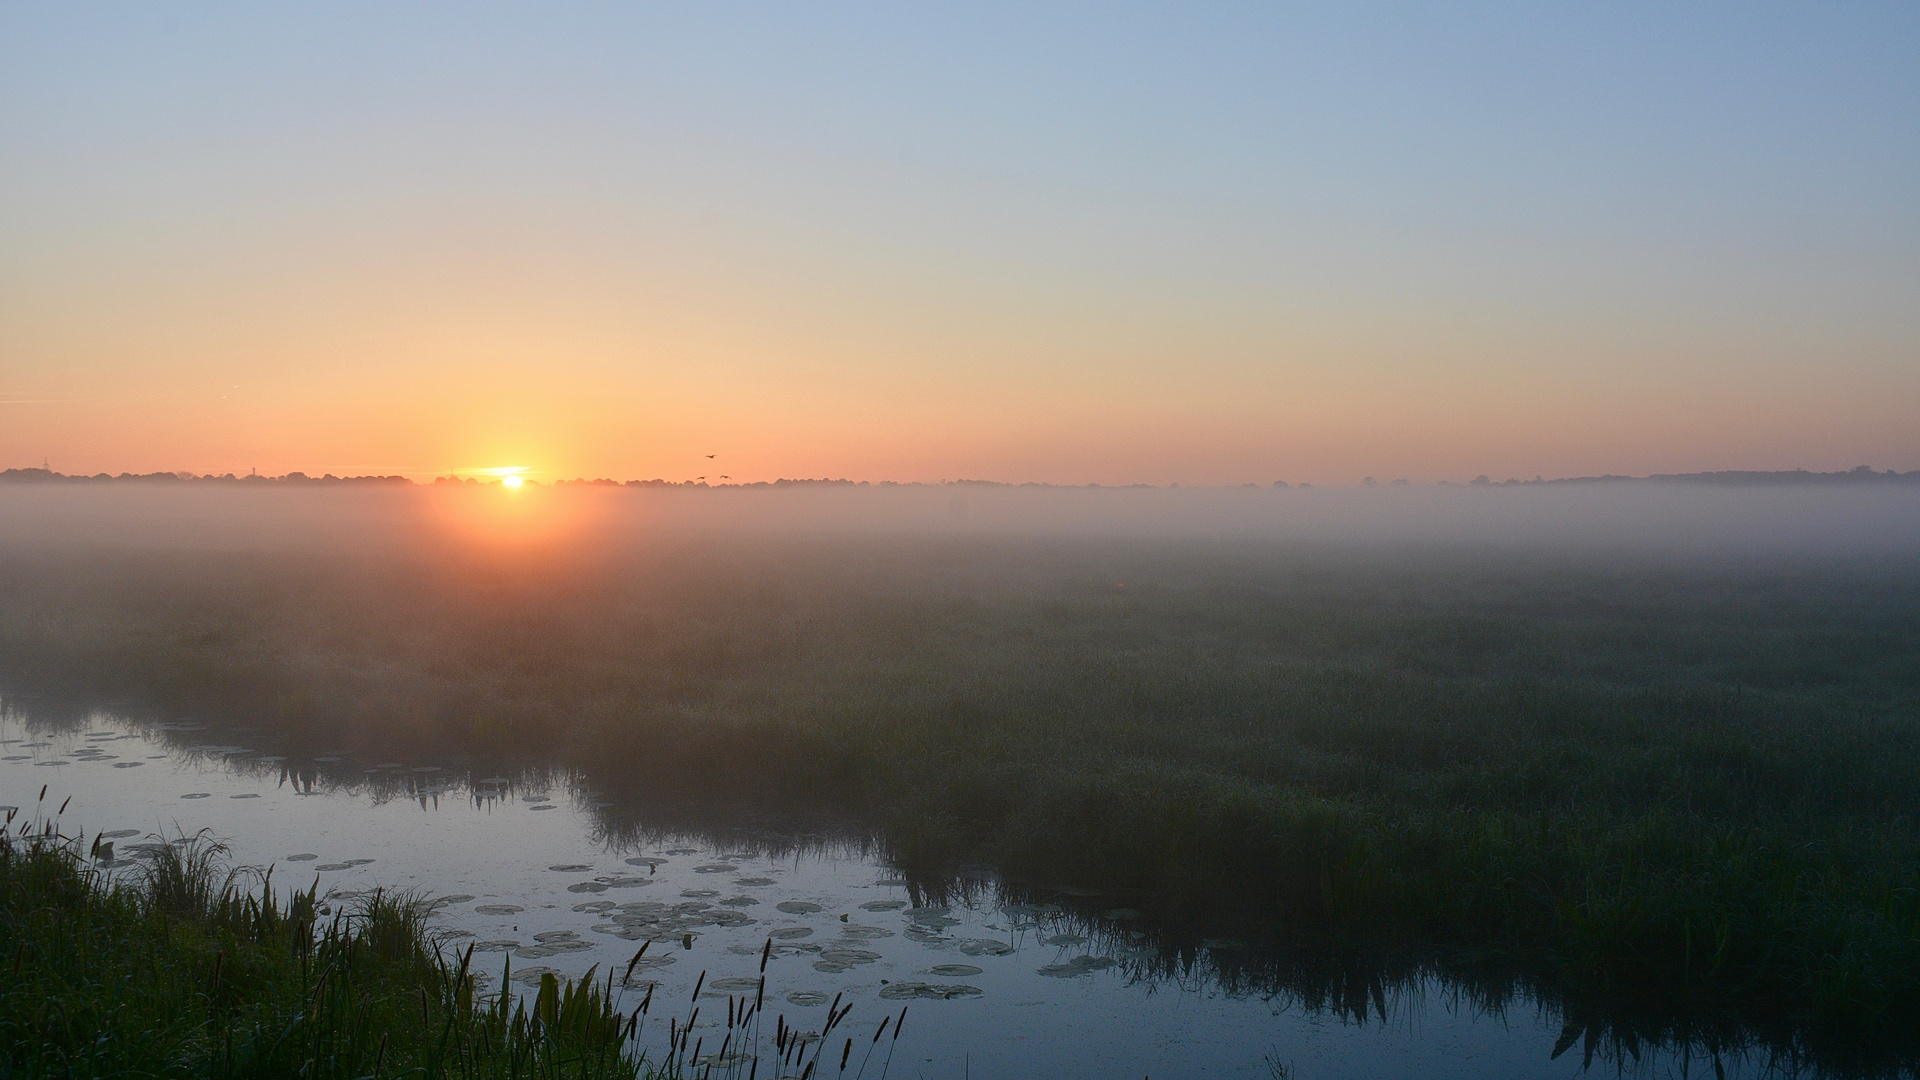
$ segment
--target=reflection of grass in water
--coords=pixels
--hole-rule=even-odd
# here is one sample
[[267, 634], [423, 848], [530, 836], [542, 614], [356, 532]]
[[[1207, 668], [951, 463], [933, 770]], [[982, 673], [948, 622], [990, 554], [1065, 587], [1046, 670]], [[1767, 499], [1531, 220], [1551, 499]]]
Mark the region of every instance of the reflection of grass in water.
[[11, 965], [0, 999], [0, 1075], [21, 1076], [335, 1077], [396, 1076], [463, 1078], [560, 1075], [588, 1077], [638, 1076], [639, 1069], [624, 1051], [625, 1019], [590, 982], [544, 984], [531, 1008], [478, 1002], [467, 959], [449, 960], [428, 943], [424, 904], [379, 892], [319, 926], [315, 891], [296, 892], [283, 905], [267, 880], [255, 895], [221, 872], [224, 847], [202, 836], [158, 846], [139, 882], [115, 884], [90, 867], [79, 842], [24, 823], [0, 837], [0, 948]]
[[1161, 924], [1251, 911], [1385, 945], [1475, 950], [1528, 958], [1592, 1000], [1735, 1004], [1757, 1022], [1786, 1017], [1836, 1044], [1920, 1020], [1920, 733], [1912, 719], [1920, 682], [1920, 575], [1910, 563], [1684, 566], [1445, 557], [1373, 559], [1321, 551], [1060, 544], [953, 549], [872, 546], [838, 555], [789, 547], [666, 553], [634, 567], [453, 576], [427, 566], [176, 557], [97, 562], [26, 555], [0, 564], [0, 654], [40, 693], [121, 694], [154, 709], [272, 717], [287, 750], [357, 747], [365, 761], [459, 758], [486, 776], [539, 757], [672, 821], [678, 799], [691, 832], [718, 798], [746, 816], [783, 806], [827, 806], [882, 829], [889, 853], [922, 878], [974, 861], [1022, 879], [1121, 889]]

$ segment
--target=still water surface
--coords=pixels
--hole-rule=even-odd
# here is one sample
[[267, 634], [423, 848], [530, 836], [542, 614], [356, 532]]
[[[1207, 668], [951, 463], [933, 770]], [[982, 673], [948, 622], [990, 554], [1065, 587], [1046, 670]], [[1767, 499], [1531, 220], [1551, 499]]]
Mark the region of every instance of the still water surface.
[[343, 753], [291, 761], [207, 727], [138, 723], [105, 713], [55, 726], [12, 707], [0, 712], [0, 801], [30, 816], [72, 798], [59, 824], [67, 835], [115, 834], [117, 865], [132, 873], [147, 842], [204, 829], [229, 842], [235, 862], [271, 869], [275, 887], [304, 886], [317, 879], [336, 907], [371, 889], [409, 890], [441, 899], [434, 919], [450, 946], [476, 945], [475, 966], [497, 980], [510, 961], [516, 993], [548, 969], [568, 976], [625, 967], [642, 940], [654, 939], [620, 1000], [630, 1010], [651, 985], [656, 998], [641, 1040], [655, 1055], [666, 1042], [669, 1014], [684, 1023], [702, 989], [695, 1034], [710, 1051], [723, 1040], [728, 996], [751, 997], [763, 947], [772, 939], [765, 1007], [805, 1030], [818, 1029], [834, 996], [855, 1004], [843, 1032], [856, 1040], [855, 1063], [883, 1018], [908, 1008], [902, 1036], [882, 1041], [866, 1072], [891, 1076], [988, 1080], [1023, 1077], [1521, 1078], [1602, 1075], [1751, 1077], [1815, 1074], [1757, 1056], [1635, 1048], [1638, 1055], [1604, 1049], [1589, 1063], [1578, 1046], [1555, 1057], [1564, 1019], [1551, 1006], [1527, 1001], [1492, 1010], [1430, 978], [1387, 994], [1361, 1013], [1310, 1008], [1289, 994], [1225, 989], [1202, 965], [1167, 976], [1119, 909], [1094, 923], [1050, 902], [1003, 903], [989, 883], [961, 901], [930, 902], [860, 842], [743, 832], [735, 841], [635, 829], [609, 834], [606, 799], [559, 779], [474, 775], [452, 763], [359, 761]]

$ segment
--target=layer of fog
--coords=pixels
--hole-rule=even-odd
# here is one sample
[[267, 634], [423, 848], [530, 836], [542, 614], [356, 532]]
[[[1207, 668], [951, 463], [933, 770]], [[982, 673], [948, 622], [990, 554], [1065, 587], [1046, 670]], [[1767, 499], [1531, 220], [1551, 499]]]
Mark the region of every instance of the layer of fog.
[[1610, 552], [1871, 554], [1920, 552], [1920, 489], [1910, 485], [1803, 487], [1623, 483], [1502, 487], [1386, 487], [1353, 489], [1047, 488], [970, 485], [906, 486], [837, 485], [739, 489], [420, 487], [249, 488], [139, 485], [0, 485], [0, 546], [366, 552], [499, 545], [565, 549], [666, 538], [806, 536], [1191, 539], [1299, 541], [1370, 547], [1461, 547]]

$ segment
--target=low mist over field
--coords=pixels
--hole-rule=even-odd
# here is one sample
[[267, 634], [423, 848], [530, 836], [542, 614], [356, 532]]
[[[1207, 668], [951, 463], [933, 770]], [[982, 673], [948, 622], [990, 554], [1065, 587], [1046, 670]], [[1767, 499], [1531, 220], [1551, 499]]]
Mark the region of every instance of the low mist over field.
[[0, 484], [0, 544], [452, 555], [527, 547], [560, 561], [641, 545], [707, 536], [723, 541], [747, 538], [1181, 540], [1326, 544], [1373, 551], [1419, 547], [1633, 555], [1890, 554], [1920, 550], [1920, 482], [1910, 476], [1836, 474], [1817, 482], [1712, 482], [1704, 478], [1443, 486], [1382, 485], [1356, 488], [1077, 488], [979, 483], [910, 485], [809, 481], [750, 486], [567, 484], [506, 489], [499, 484], [151, 481]]

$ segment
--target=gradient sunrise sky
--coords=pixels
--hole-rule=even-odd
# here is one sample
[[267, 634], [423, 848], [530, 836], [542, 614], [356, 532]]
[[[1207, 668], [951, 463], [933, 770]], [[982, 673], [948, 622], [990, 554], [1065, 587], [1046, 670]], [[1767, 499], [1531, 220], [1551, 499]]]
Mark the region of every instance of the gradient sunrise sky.
[[0, 5], [0, 467], [49, 464], [62, 471], [434, 473], [524, 464], [538, 477], [832, 477], [1184, 484], [1787, 468], [1920, 468], [1920, 4], [1293, 5], [23, 4]]

